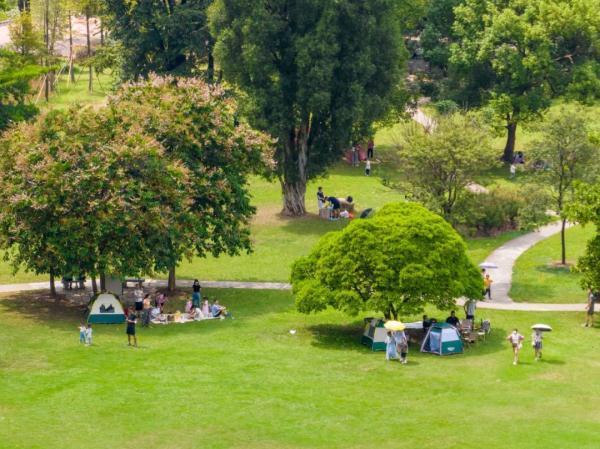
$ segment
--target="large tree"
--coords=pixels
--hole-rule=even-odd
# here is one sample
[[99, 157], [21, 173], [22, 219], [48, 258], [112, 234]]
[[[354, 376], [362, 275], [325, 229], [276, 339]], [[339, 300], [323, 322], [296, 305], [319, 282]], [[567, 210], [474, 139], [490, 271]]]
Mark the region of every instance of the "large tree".
[[477, 298], [481, 296], [481, 278], [477, 269], [467, 257], [465, 244], [461, 238], [444, 219], [415, 203], [400, 203], [385, 206], [372, 218], [355, 220], [342, 231], [330, 233], [323, 237], [309, 255], [296, 261], [292, 269], [292, 282], [298, 310], [304, 313], [317, 312], [331, 307], [355, 314], [364, 311], [380, 311], [389, 319], [422, 311], [426, 305], [431, 304], [443, 310], [454, 308], [454, 300], [459, 297]]
[[401, 93], [402, 68], [406, 59], [402, 36], [399, 3], [393, 0], [301, 0], [259, 0], [251, 2], [244, 0], [216, 0], [211, 11], [211, 26], [217, 39], [216, 56], [226, 79], [236, 84], [247, 96], [245, 111], [253, 125], [270, 133], [278, 139], [276, 157], [278, 173], [283, 193], [283, 214], [297, 216], [305, 214], [305, 195], [307, 180], [325, 171], [329, 165], [338, 160], [342, 151], [352, 140], [367, 135], [374, 120], [384, 118], [392, 109], [403, 110], [404, 102]]
[[211, 82], [214, 71], [214, 66], [212, 54], [213, 40], [208, 30], [206, 15], [211, 0], [151, 0], [147, 1], [107, 0], [107, 5], [110, 12], [108, 25], [111, 31], [111, 36], [122, 44], [123, 60], [122, 72], [125, 78], [133, 79], [153, 73], [164, 74], [192, 75], [202, 70], [202, 65], [206, 64], [206, 76]]
[[600, 24], [597, 0], [465, 0], [454, 8], [455, 21], [453, 25], [450, 63], [454, 73], [471, 92], [477, 93], [481, 102], [489, 105], [502, 125], [506, 127], [507, 137], [503, 158], [507, 162], [512, 161], [518, 124], [538, 117], [549, 105], [552, 98], [564, 93], [579, 66], [597, 58], [600, 54], [600, 36], [597, 31]]
[[448, 116], [441, 116], [429, 132], [417, 123], [408, 123], [396, 143], [396, 154], [401, 168], [403, 181], [398, 186], [401, 190], [410, 192], [411, 196], [451, 221], [454, 207], [464, 193], [467, 185], [474, 182], [477, 175], [493, 167], [497, 164], [489, 135], [489, 129], [474, 115], [458, 113]]
[[565, 205], [572, 199], [574, 184], [578, 181], [592, 181], [598, 177], [600, 149], [592, 138], [591, 123], [583, 108], [569, 107], [562, 106], [550, 113], [541, 127], [542, 137], [532, 145], [531, 156], [532, 163], [544, 163], [544, 169], [539, 171], [538, 175], [553, 189], [554, 208], [561, 218], [561, 263], [566, 265], [566, 252], [565, 231], [567, 218], [564, 213]]
[[246, 182], [247, 174], [261, 169], [268, 154], [266, 138], [235, 121], [235, 103], [220, 90], [212, 89], [201, 81], [153, 78], [147, 82], [124, 87], [105, 108], [54, 112], [34, 123], [21, 125], [8, 133], [1, 143], [0, 190], [0, 240], [14, 266], [51, 274], [81, 272], [94, 276], [109, 273], [129, 275], [171, 270], [186, 256], [226, 253], [232, 254], [250, 248], [248, 222], [254, 210], [250, 205]]

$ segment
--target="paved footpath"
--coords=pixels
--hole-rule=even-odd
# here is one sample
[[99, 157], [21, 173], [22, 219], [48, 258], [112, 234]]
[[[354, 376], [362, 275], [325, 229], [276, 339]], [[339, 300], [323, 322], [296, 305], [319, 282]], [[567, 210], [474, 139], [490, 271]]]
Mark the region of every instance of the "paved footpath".
[[509, 241], [498, 248], [489, 255], [486, 261], [497, 265], [498, 269], [489, 269], [488, 273], [493, 280], [492, 289], [492, 298], [491, 303], [514, 303], [509, 294], [512, 282], [513, 268], [518, 257], [537, 243], [551, 236], [560, 232], [561, 226], [561, 222], [556, 222], [542, 227], [537, 231], [529, 233]]
[[[494, 281], [492, 288], [492, 301], [478, 301], [478, 308], [485, 309], [520, 311], [543, 312], [583, 312], [586, 304], [569, 304], [519, 303], [513, 302], [508, 294], [511, 286], [513, 267], [518, 257], [538, 242], [560, 232], [560, 221], [543, 227], [535, 232], [529, 233], [505, 243], [490, 254], [486, 261], [497, 265], [498, 269], [490, 269], [489, 273]], [[287, 283], [263, 282], [213, 281], [201, 281], [202, 286], [208, 288], [279, 290], [290, 290], [291, 286]], [[37, 282], [35, 283], [13, 284], [0, 285], [0, 293], [13, 293], [25, 291], [49, 290], [49, 282]], [[150, 279], [145, 282], [146, 287], [165, 287], [168, 283], [164, 280], [154, 280]], [[193, 280], [177, 280], [177, 286], [191, 288]], [[57, 290], [62, 291], [62, 285], [57, 282]], [[91, 290], [91, 282], [87, 281], [86, 287]], [[457, 304], [462, 305], [464, 300], [458, 299]]]

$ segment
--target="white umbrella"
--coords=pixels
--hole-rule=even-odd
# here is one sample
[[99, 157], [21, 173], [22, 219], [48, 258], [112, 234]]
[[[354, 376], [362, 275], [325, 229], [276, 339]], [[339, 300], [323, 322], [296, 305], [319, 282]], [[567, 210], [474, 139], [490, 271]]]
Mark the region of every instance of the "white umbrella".
[[536, 324], [530, 327], [532, 328], [530, 329], [542, 331], [546, 331], [548, 332], [552, 331], [552, 327], [548, 325], [544, 324]]
[[490, 262], [484, 262], [479, 265], [480, 268], [491, 269], [495, 269], [499, 267], [495, 264]]

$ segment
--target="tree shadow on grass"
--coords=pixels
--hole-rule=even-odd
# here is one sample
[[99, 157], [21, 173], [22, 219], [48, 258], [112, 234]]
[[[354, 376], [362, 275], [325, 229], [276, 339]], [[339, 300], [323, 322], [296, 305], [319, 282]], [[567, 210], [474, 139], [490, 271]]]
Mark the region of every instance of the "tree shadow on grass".
[[361, 338], [364, 327], [361, 321], [356, 321], [349, 324], [320, 324], [307, 327], [307, 330], [312, 333], [313, 337], [312, 345], [319, 348], [335, 350], [370, 352], [369, 348], [361, 343]]
[[281, 227], [282, 230], [288, 233], [306, 236], [311, 235], [320, 236], [328, 232], [342, 230], [350, 221], [346, 219], [342, 219], [331, 221], [321, 218], [315, 214], [309, 214], [306, 216], [301, 218], [287, 219]]
[[[306, 329], [313, 334], [313, 346], [325, 349], [367, 352], [371, 352], [370, 348], [360, 343], [364, 328], [364, 326], [361, 321], [357, 321], [347, 324], [321, 324], [310, 326]], [[485, 356], [500, 351], [508, 351], [510, 348], [506, 340], [508, 333], [505, 329], [499, 328], [494, 328], [492, 332], [484, 339], [465, 347], [464, 356], [469, 357], [476, 357]], [[409, 352], [414, 354], [420, 352], [420, 344], [411, 342]]]
[[73, 329], [73, 324], [86, 320], [86, 305], [76, 304], [71, 304], [65, 300], [65, 296], [60, 296], [53, 298], [48, 291], [25, 292], [13, 293], [3, 296], [0, 302], [1, 307], [10, 312], [16, 313], [30, 320], [34, 323], [41, 323], [50, 327], [60, 329]]

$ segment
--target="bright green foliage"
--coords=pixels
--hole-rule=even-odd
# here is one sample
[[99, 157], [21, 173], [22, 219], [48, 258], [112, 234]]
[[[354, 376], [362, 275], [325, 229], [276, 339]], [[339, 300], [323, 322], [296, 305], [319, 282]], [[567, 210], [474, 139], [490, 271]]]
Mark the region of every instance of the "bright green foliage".
[[582, 274], [581, 286], [587, 289], [591, 289], [595, 291], [600, 291], [600, 184], [576, 183], [574, 199], [571, 204], [567, 205], [566, 214], [570, 219], [577, 221], [583, 224], [593, 223], [596, 228], [596, 236], [588, 242], [585, 254], [579, 258], [577, 268]]
[[502, 125], [508, 127], [508, 137], [504, 155], [506, 161], [512, 161], [517, 123], [535, 118], [549, 106], [551, 98], [564, 92], [578, 66], [598, 57], [600, 48], [600, 17], [597, 0], [466, 0], [454, 9], [456, 19], [452, 28], [457, 41], [451, 45], [451, 64], [465, 86], [490, 105]]
[[375, 0], [367, 2], [360, 0], [304, 0], [300, 1], [278, 0], [273, 1], [217, 0], [211, 10], [211, 25], [217, 39], [216, 54], [225, 78], [235, 83], [248, 97], [245, 111], [254, 125], [278, 138], [276, 158], [284, 195], [284, 214], [302, 216], [305, 212], [304, 198], [307, 180], [323, 172], [340, 157], [342, 149], [348, 147], [353, 139], [363, 138], [370, 134], [372, 122], [385, 118], [390, 110], [403, 111], [405, 100], [401, 87], [403, 65], [406, 59], [401, 30], [400, 8], [395, 0]]
[[543, 126], [541, 140], [533, 144], [530, 157], [532, 161], [543, 161], [546, 168], [539, 172], [539, 176], [552, 187], [554, 208], [563, 220], [562, 238], [562, 263], [566, 264], [566, 251], [564, 237], [565, 219], [563, 212], [565, 204], [572, 199], [573, 185], [576, 181], [589, 181], [597, 178], [598, 168], [598, 156], [600, 156], [600, 147], [591, 140], [591, 126], [582, 108], [561, 107], [551, 112]]
[[[140, 76], [146, 76], [150, 73], [188, 75], [199, 74], [200, 64], [209, 61], [209, 70], [212, 70], [212, 40], [207, 28], [206, 10], [212, 0], [171, 0], [167, 1], [149, 0], [107, 0], [107, 6], [110, 12], [109, 23], [112, 37], [121, 43], [122, 57], [118, 59], [123, 63], [122, 74], [126, 79], [136, 79]], [[209, 78], [213, 77], [211, 71]]]
[[245, 175], [261, 168], [267, 139], [243, 125], [234, 125], [235, 103], [220, 90], [211, 89], [201, 81], [153, 78], [146, 83], [126, 86], [111, 100], [108, 107], [98, 110], [77, 108], [48, 114], [35, 123], [20, 126], [8, 133], [0, 146], [2, 164], [0, 168], [0, 231], [3, 247], [12, 250], [7, 253], [16, 268], [22, 266], [37, 273], [137, 274], [172, 268], [185, 256], [227, 253], [231, 254], [250, 247], [248, 221], [254, 210], [249, 204]]
[[440, 69], [443, 73], [447, 73], [450, 55], [450, 50], [451, 38], [453, 34], [452, 29], [454, 21], [454, 7], [461, 3], [461, 0], [438, 0], [429, 2], [429, 6], [426, 13], [427, 20], [425, 23], [421, 36], [421, 41], [424, 51], [423, 57], [434, 67]]
[[6, 50], [0, 49], [0, 131], [4, 129], [12, 123], [30, 118], [37, 113], [37, 108], [33, 105], [28, 103], [27, 96], [30, 91], [30, 81], [43, 74], [47, 70], [38, 65], [31, 59]]
[[355, 220], [342, 231], [326, 234], [308, 256], [298, 259], [293, 265], [291, 278], [298, 310], [304, 313], [316, 312], [331, 307], [355, 314], [361, 311], [373, 310], [383, 312], [387, 318], [419, 312], [429, 303], [443, 310], [452, 309], [455, 298], [463, 296], [477, 299], [481, 294], [481, 278], [477, 269], [468, 259], [464, 242], [448, 223], [439, 216], [414, 203], [398, 203], [385, 206], [373, 218]]
[[482, 172], [490, 169], [498, 164], [489, 137], [489, 130], [473, 115], [454, 114], [450, 116], [442, 116], [431, 131], [427, 132], [421, 125], [414, 123], [408, 126], [397, 145], [397, 153], [399, 164], [403, 169], [407, 182], [398, 186], [403, 190], [409, 191], [413, 197], [421, 201], [431, 209], [451, 219], [454, 206], [463, 194], [467, 185], [473, 182], [475, 177]]

